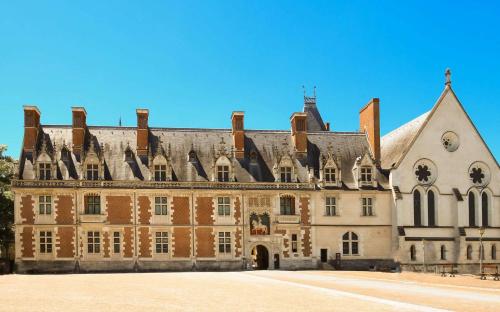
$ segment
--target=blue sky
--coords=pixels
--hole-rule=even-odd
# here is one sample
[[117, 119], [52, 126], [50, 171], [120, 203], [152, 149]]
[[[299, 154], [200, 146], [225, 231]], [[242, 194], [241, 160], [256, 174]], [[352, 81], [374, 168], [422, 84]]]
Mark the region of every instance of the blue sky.
[[231, 111], [245, 110], [245, 127], [256, 129], [288, 129], [291, 112], [302, 110], [302, 84], [311, 94], [313, 86], [317, 86], [318, 106], [325, 120], [330, 121], [334, 131], [357, 131], [359, 109], [373, 97], [379, 97], [381, 102], [381, 129], [383, 134], [430, 109], [443, 89], [445, 67], [452, 68], [453, 88], [498, 160], [500, 155], [498, 100], [500, 96], [500, 4], [486, 1], [382, 1], [214, 1], [156, 1], [86, 1], [34, 2], [0, 1], [0, 144], [9, 144], [8, 154], [18, 158], [23, 134], [23, 104], [37, 105], [42, 112], [42, 124], [71, 124], [71, 106], [85, 106], [89, 125], [117, 125], [121, 116], [124, 126], [136, 126], [135, 108], [149, 108], [151, 126], [229, 128]]

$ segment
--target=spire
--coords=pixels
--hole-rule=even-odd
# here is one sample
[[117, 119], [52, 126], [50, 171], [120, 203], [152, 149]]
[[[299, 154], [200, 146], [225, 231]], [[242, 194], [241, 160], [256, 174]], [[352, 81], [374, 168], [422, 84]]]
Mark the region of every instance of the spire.
[[451, 71], [448, 67], [445, 72], [445, 86], [450, 86], [451, 88]]
[[119, 127], [123, 126], [122, 125], [122, 120], [120, 115], [119, 120]]

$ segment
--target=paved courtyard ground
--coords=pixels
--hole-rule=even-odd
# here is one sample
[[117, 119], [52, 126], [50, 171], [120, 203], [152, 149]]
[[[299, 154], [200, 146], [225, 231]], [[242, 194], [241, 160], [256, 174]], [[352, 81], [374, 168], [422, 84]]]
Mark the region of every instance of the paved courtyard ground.
[[12, 275], [0, 276], [0, 311], [55, 311], [93, 311], [127, 312], [132, 311], [337, 311], [442, 311], [448, 310], [461, 311], [500, 311], [500, 282], [480, 280], [472, 276], [442, 277], [432, 274], [359, 272], [309, 271], [255, 271], [251, 272], [219, 272], [96, 274], [58, 275]]

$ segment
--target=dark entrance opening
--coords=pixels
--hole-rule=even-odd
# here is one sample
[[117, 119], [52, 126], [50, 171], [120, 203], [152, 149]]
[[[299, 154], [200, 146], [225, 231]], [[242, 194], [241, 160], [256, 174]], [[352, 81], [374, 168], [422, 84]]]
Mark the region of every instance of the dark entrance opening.
[[257, 246], [253, 248], [252, 252], [253, 264], [253, 268], [257, 270], [264, 270], [268, 269], [269, 265], [269, 254], [267, 248], [261, 245], [257, 245]]
[[326, 263], [327, 261], [328, 256], [327, 255], [327, 249], [322, 249], [320, 250], [321, 254], [321, 262]]

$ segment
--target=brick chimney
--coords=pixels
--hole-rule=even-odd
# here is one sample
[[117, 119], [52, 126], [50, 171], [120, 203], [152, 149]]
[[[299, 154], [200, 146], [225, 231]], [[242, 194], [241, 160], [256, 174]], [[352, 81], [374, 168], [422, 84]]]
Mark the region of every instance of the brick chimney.
[[149, 109], [136, 109], [137, 119], [137, 156], [148, 156], [149, 136], [148, 121], [149, 113]]
[[41, 114], [36, 106], [24, 106], [24, 132], [23, 147], [23, 151], [30, 152], [34, 151], [37, 139], [40, 126], [40, 118]]
[[291, 130], [292, 140], [294, 144], [295, 150], [299, 153], [307, 153], [307, 113], [296, 112], [292, 114], [290, 118], [291, 124]]
[[83, 149], [85, 134], [87, 126], [86, 123], [86, 116], [87, 114], [85, 108], [81, 107], [72, 107], [72, 137], [73, 151], [75, 155], [80, 156]]
[[235, 156], [238, 160], [244, 158], [244, 112], [238, 111], [233, 112], [231, 117], [232, 121], [232, 127], [233, 145], [235, 152]]
[[368, 140], [376, 161], [380, 161], [380, 125], [379, 102], [379, 98], [373, 98], [360, 110], [360, 131], [367, 134]]

